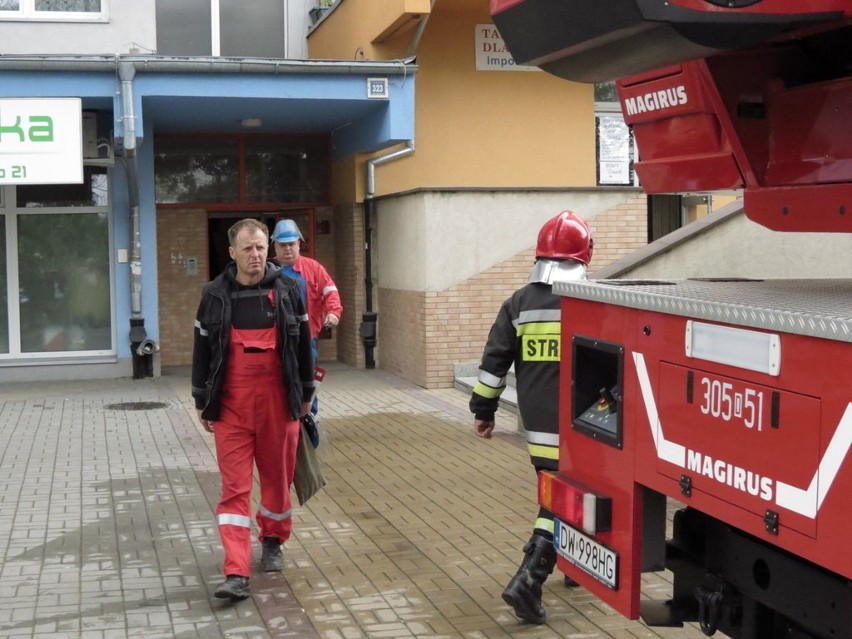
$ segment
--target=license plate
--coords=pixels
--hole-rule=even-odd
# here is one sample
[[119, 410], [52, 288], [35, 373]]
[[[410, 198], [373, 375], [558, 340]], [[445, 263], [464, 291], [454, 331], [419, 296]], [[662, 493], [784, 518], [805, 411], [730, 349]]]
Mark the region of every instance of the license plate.
[[554, 519], [554, 546], [559, 555], [614, 590], [617, 586], [618, 570], [618, 554], [606, 547], [587, 535], [557, 519]]

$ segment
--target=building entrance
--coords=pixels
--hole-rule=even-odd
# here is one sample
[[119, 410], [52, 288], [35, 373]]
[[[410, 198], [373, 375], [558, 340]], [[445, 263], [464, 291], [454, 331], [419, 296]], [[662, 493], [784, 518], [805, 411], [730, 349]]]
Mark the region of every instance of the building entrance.
[[[208, 262], [209, 266], [208, 279], [212, 279], [218, 275], [230, 261], [228, 248], [229, 244], [227, 233], [231, 225], [243, 218], [250, 217], [260, 220], [267, 226], [271, 234], [278, 220], [286, 218], [293, 219], [299, 227], [306, 241], [302, 247], [302, 253], [309, 256], [313, 255], [312, 246], [313, 211], [301, 209], [293, 211], [252, 213], [243, 212], [209, 213], [208, 218]], [[269, 259], [274, 258], [274, 250], [270, 242]]]

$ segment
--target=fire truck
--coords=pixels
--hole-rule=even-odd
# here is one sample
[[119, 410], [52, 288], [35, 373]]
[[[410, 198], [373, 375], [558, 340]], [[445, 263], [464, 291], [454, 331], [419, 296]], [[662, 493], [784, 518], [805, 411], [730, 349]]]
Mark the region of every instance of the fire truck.
[[[559, 471], [539, 475], [539, 503], [557, 515], [554, 537], [558, 568], [626, 617], [668, 627], [696, 621], [706, 636], [720, 632], [736, 639], [793, 638], [850, 639], [852, 628], [852, 279], [704, 279], [684, 280], [603, 279], [554, 284], [562, 300], [562, 338]], [[517, 63], [535, 66], [573, 82], [615, 82], [625, 121], [632, 130], [639, 150], [635, 170], [648, 194], [740, 190], [746, 217], [775, 231], [852, 233], [852, 2], [848, 0], [490, 0], [492, 18]], [[673, 595], [665, 601], [642, 600], [642, 572], [670, 569]]]

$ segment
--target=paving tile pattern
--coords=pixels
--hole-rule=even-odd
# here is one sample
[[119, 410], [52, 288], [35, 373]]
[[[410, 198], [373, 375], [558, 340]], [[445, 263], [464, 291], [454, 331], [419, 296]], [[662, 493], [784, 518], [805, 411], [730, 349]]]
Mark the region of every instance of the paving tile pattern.
[[[252, 598], [235, 604], [211, 598], [220, 578], [222, 555], [213, 514], [220, 490], [212, 440], [195, 422], [186, 370], [167, 371], [160, 379], [6, 385], [0, 392], [0, 637], [91, 639], [148, 638], [461, 638], [694, 639], [705, 636], [691, 624], [682, 629], [653, 629], [625, 619], [581, 589], [566, 589], [559, 574], [545, 584], [546, 626], [520, 625], [499, 595], [517, 566], [536, 511], [534, 477], [512, 414], [499, 415], [497, 434], [490, 442], [473, 436], [466, 394], [454, 389], [426, 391], [380, 371], [358, 371], [333, 363], [322, 390], [320, 456], [329, 485], [294, 515], [294, 536], [286, 543], [282, 573], [257, 573], [252, 576]], [[670, 587], [664, 572], [645, 577], [646, 595], [664, 599]]]

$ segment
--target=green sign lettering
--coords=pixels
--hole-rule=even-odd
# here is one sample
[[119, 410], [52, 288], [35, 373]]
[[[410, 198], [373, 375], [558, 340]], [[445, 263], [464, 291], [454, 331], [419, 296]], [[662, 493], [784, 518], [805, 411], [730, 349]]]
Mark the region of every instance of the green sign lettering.
[[31, 125], [29, 131], [29, 137], [32, 142], [52, 142], [54, 138], [53, 131], [53, 121], [51, 117], [47, 116], [31, 116], [29, 120]]
[[28, 118], [29, 128], [25, 130], [21, 123], [21, 116], [16, 116], [14, 124], [10, 124], [4, 125], [0, 122], [0, 142], [3, 142], [3, 134], [17, 136], [19, 142], [23, 142], [26, 140], [33, 142], [52, 142], [54, 139], [53, 120], [50, 116], [42, 115], [33, 115]]
[[14, 134], [19, 136], [19, 141], [22, 142], [24, 141], [24, 132], [21, 126], [21, 120], [20, 116], [16, 116], [15, 124], [10, 126], [5, 126], [0, 123], [0, 141], [2, 141], [2, 136], [5, 134]]

